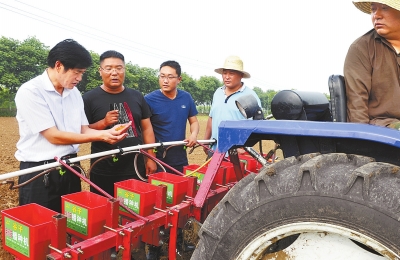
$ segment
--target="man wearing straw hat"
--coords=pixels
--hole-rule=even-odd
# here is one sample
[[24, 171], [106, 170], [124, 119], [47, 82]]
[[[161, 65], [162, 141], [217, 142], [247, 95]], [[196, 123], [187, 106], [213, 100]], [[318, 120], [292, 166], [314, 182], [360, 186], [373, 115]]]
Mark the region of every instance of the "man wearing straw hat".
[[374, 28], [356, 40], [350, 47], [345, 61], [344, 70], [344, 74], [346, 86], [348, 122], [353, 122], [366, 123], [393, 128], [399, 130], [400, 126], [400, 34], [400, 1], [390, 0], [381, 0], [367, 1], [353, 1], [354, 5], [363, 12], [371, 15], [372, 23]]
[[[260, 107], [261, 107], [261, 103], [256, 93], [242, 82], [242, 78], [250, 78], [250, 74], [243, 69], [243, 62], [238, 56], [230, 56], [226, 58], [224, 65], [220, 68], [215, 69], [215, 72], [222, 75], [224, 85], [220, 87], [214, 92], [212, 104], [206, 128], [205, 139], [213, 138], [217, 140], [218, 134], [218, 127], [221, 121], [226, 120], [244, 120], [245, 118], [240, 112], [237, 107], [235, 101], [237, 98], [251, 94], [255, 97]], [[217, 149], [214, 144], [211, 149]]]

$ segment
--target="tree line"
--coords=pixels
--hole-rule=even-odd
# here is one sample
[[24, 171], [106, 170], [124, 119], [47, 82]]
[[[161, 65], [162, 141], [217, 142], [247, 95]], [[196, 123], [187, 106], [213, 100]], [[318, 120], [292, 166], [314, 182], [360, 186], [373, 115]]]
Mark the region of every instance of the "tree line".
[[[0, 39], [0, 109], [15, 109], [14, 97], [17, 90], [23, 83], [41, 74], [47, 68], [46, 59], [50, 48], [46, 46], [35, 37], [30, 37], [22, 41], [2, 36]], [[213, 76], [202, 76], [198, 79], [193, 78], [185, 72], [182, 72], [182, 79], [179, 88], [190, 93], [198, 107], [200, 113], [207, 113], [211, 104], [214, 91], [223, 84], [219, 79]], [[158, 69], [143, 67], [133, 64], [130, 61], [126, 63], [126, 73], [124, 85], [130, 88], [136, 89], [145, 95], [159, 88], [158, 79]], [[76, 86], [82, 94], [102, 84], [101, 78], [98, 72], [99, 65], [99, 54], [90, 51], [93, 61], [93, 65], [85, 72], [82, 81]], [[273, 90], [264, 91], [258, 86], [253, 88], [260, 98], [265, 113], [270, 114], [270, 103], [273, 97], [277, 92]]]

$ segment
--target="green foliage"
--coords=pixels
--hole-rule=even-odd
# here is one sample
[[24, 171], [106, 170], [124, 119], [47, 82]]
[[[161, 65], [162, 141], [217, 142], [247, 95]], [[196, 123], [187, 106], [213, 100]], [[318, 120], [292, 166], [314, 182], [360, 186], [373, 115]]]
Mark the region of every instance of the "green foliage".
[[181, 75], [182, 79], [179, 85], [179, 88], [190, 93], [192, 93], [195, 91], [196, 91], [197, 86], [196, 85], [196, 81], [190, 76], [186, 73], [182, 73]]
[[125, 86], [130, 88], [137, 89], [139, 88], [139, 78], [140, 68], [138, 65], [134, 65], [130, 62], [129, 62], [124, 66], [126, 67], [125, 74], [125, 80], [124, 84]]
[[138, 78], [139, 79], [138, 84], [138, 90], [144, 95], [145, 95], [157, 89], [159, 89], [158, 76], [158, 70], [144, 67], [145, 68], [140, 68]]
[[270, 105], [273, 98], [277, 93], [277, 91], [273, 90], [267, 90], [265, 93], [262, 89], [258, 87], [254, 87], [253, 89], [256, 93], [260, 99], [262, 108], [263, 108], [266, 114], [265, 116], [271, 114], [271, 109]]
[[129, 62], [126, 65], [126, 72], [125, 81], [124, 85], [127, 87], [136, 89], [145, 95], [159, 88], [157, 75], [158, 71], [154, 69], [144, 67], [140, 67]]
[[0, 87], [0, 101], [2, 101], [0, 104], [0, 109], [8, 109], [10, 110], [15, 108], [15, 104], [13, 101], [15, 93], [12, 93], [9, 89], [2, 87]]
[[25, 82], [41, 74], [46, 67], [46, 63], [48, 48], [35, 37], [31, 37], [21, 42], [10, 38], [0, 37], [0, 84], [1, 88], [0, 95], [0, 108], [7, 108], [11, 111], [15, 108], [14, 99], [17, 89]]
[[87, 68], [86, 72], [85, 72], [81, 81], [77, 86], [77, 87], [82, 94], [101, 85], [102, 85], [102, 80], [99, 73], [100, 61], [99, 62], [100, 57], [99, 54], [95, 53], [91, 51], [90, 53], [92, 58], [93, 63], [91, 67]]
[[17, 40], [0, 37], [0, 84], [11, 91], [11, 93], [15, 93], [18, 88], [25, 82], [42, 73], [46, 66], [46, 60], [48, 51], [48, 47], [46, 46], [33, 36], [21, 42]]
[[[30, 37], [21, 42], [10, 38], [0, 37], [0, 109], [6, 113], [10, 113], [15, 115], [15, 108], [14, 99], [17, 89], [25, 82], [43, 73], [47, 66], [46, 61], [49, 50], [50, 49], [34, 37]], [[214, 91], [223, 84], [220, 80], [213, 76], [202, 76], [199, 80], [194, 79], [184, 71], [181, 75], [182, 80], [178, 87], [190, 93], [201, 113], [208, 113], [209, 109], [211, 105]], [[155, 90], [159, 89], [158, 73], [158, 69], [146, 68], [127, 62], [124, 86], [136, 89], [145, 95]], [[77, 86], [82, 94], [102, 84], [102, 81], [98, 71], [100, 66], [99, 61], [99, 54], [90, 51], [93, 61], [93, 65], [87, 69], [82, 80]], [[277, 92], [273, 90], [268, 90], [265, 92], [259, 87], [253, 88], [260, 98], [264, 111], [270, 114], [270, 103], [273, 97]]]
[[223, 84], [216, 77], [212, 76], [202, 76], [197, 82], [197, 88], [195, 92], [192, 95], [194, 99], [198, 105], [202, 104], [203, 106], [210, 105], [211, 105], [213, 96], [213, 94], [217, 88], [222, 86]]

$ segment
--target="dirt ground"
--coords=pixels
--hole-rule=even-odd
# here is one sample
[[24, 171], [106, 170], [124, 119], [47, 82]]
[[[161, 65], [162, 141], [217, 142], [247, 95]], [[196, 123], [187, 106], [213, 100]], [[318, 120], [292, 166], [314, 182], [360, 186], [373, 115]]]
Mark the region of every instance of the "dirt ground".
[[[0, 143], [1, 147], [0, 154], [0, 174], [11, 172], [19, 170], [19, 162], [15, 159], [14, 154], [16, 150], [16, 144], [19, 138], [18, 127], [16, 119], [13, 117], [0, 117]], [[0, 210], [8, 209], [18, 205], [18, 190], [10, 190], [8, 185], [0, 184]], [[206, 157], [202, 149], [198, 148], [193, 151], [193, 153], [188, 155], [189, 160], [189, 164], [202, 164], [205, 160]], [[207, 117], [203, 117], [199, 116], [200, 128], [199, 139], [203, 139]], [[90, 144], [82, 144], [78, 156], [86, 155], [90, 153]], [[0, 259], [5, 260], [12, 260], [13, 258], [9, 253], [3, 250], [1, 245], [0, 250]], [[273, 146], [273, 142], [263, 142], [263, 151], [268, 152]], [[82, 165], [86, 171], [89, 167], [89, 161], [81, 161]], [[87, 191], [88, 188], [88, 184], [83, 183], [82, 188]], [[0, 235], [1, 233], [1, 223], [0, 221]], [[15, 183], [17, 183], [17, 178], [15, 178]]]

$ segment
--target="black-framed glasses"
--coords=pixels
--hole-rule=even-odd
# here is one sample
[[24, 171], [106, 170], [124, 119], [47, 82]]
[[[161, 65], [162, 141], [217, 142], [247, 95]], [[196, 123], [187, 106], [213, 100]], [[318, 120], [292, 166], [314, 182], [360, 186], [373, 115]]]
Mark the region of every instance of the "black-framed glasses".
[[166, 80], [167, 79], [169, 81], [180, 77], [177, 76], [174, 76], [170, 75], [166, 76], [168, 75], [159, 75], [158, 78], [162, 80]]
[[125, 70], [125, 68], [121, 66], [122, 67], [114, 67], [116, 68], [110, 67], [106, 67], [104, 68], [100, 67], [100, 69], [104, 71], [104, 72], [108, 74], [112, 73], [113, 69], [114, 70], [118, 73], [123, 73]]

